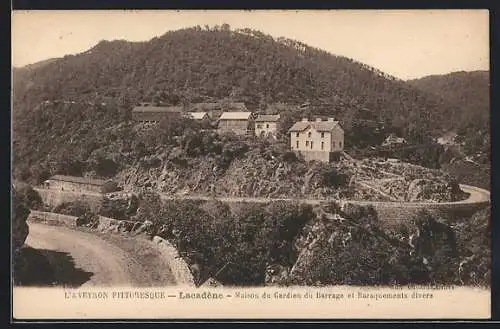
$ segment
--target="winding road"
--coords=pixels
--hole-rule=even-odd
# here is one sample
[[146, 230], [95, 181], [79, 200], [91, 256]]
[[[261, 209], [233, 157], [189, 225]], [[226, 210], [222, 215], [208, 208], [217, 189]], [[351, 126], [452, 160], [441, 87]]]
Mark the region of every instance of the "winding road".
[[[332, 200], [324, 199], [312, 199], [290, 198], [276, 198], [254, 197], [238, 197], [234, 196], [227, 197], [217, 196], [187, 195], [160, 194], [160, 198], [164, 200], [174, 200], [178, 199], [191, 200], [202, 200], [206, 201], [211, 200], [218, 200], [224, 202], [241, 202], [266, 203], [276, 201], [293, 201], [312, 205], [316, 205]], [[490, 202], [490, 195], [489, 191], [469, 185], [460, 184], [460, 187], [464, 192], [469, 193], [469, 197], [463, 200], [452, 202], [443, 202], [438, 204], [456, 204], [479, 203]], [[377, 204], [385, 203], [383, 204], [398, 203], [410, 203], [414, 205], [436, 205], [436, 202], [424, 202], [384, 201], [374, 201], [344, 200], [342, 201], [364, 204]]]
[[87, 286], [105, 286], [109, 285], [118, 286], [146, 287], [176, 285], [173, 276], [166, 260], [154, 246], [152, 242], [145, 239], [133, 238], [116, 235], [107, 237], [103, 236], [58, 226], [52, 226], [39, 223], [29, 222], [29, 234], [25, 244], [40, 251], [45, 255], [53, 270], [55, 279], [58, 285]]

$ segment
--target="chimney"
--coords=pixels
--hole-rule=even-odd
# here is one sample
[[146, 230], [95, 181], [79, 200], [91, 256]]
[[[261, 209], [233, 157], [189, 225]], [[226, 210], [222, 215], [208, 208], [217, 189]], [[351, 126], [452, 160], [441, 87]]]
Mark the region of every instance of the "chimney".
[[323, 120], [320, 118], [316, 118], [315, 122], [316, 120], [316, 122], [320, 122]]
[[335, 121], [334, 118], [328, 118], [328, 122], [334, 122]]
[[302, 118], [302, 122], [308, 122], [308, 118]]

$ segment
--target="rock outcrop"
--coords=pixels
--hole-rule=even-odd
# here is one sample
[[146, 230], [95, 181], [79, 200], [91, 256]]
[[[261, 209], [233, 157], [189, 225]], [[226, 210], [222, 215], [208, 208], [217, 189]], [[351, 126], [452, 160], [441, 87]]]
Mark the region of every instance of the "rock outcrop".
[[30, 213], [30, 211], [23, 201], [22, 195], [14, 188], [12, 190], [12, 241], [14, 254], [18, 253], [20, 249], [23, 245], [29, 233], [29, 228], [26, 221]]
[[467, 194], [461, 190], [458, 184], [452, 181], [447, 181], [423, 179], [414, 179], [409, 183], [406, 195], [405, 200], [410, 202], [421, 201], [448, 202], [458, 201], [465, 198]]

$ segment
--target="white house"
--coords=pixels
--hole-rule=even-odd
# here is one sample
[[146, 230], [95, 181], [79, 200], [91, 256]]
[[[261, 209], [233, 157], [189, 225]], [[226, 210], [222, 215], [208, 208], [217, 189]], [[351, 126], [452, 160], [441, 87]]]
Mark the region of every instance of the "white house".
[[338, 122], [331, 118], [329, 118], [326, 122], [319, 118], [313, 121], [309, 121], [306, 117], [299, 122], [297, 122], [289, 129], [290, 137], [291, 149], [300, 152], [307, 161], [314, 160], [326, 162], [330, 162], [334, 153], [337, 152], [343, 151], [344, 147], [344, 131]]

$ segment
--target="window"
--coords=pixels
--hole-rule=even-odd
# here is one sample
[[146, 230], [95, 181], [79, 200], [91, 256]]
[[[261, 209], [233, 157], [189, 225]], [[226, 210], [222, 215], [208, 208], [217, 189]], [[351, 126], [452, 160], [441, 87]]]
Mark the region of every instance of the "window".
[[324, 142], [321, 142], [321, 150], [324, 150]]
[[299, 142], [297, 139], [296, 143], [296, 147], [298, 150], [299, 146]]
[[335, 141], [333, 141], [332, 144], [333, 148], [335, 148]]
[[266, 124], [266, 128], [269, 128], [269, 124]]
[[339, 148], [342, 148], [342, 143], [343, 142], [339, 141]]
[[310, 146], [309, 145], [309, 141], [306, 141], [305, 144], [306, 147]]
[[311, 135], [311, 132], [308, 132], [308, 136], [310, 139]]
[[324, 138], [324, 132], [321, 133], [321, 138]]
[[296, 135], [296, 137], [299, 137], [299, 132], [297, 132]]
[[313, 141], [311, 141], [310, 148], [313, 149]]
[[257, 128], [262, 128], [261, 124], [257, 124]]

